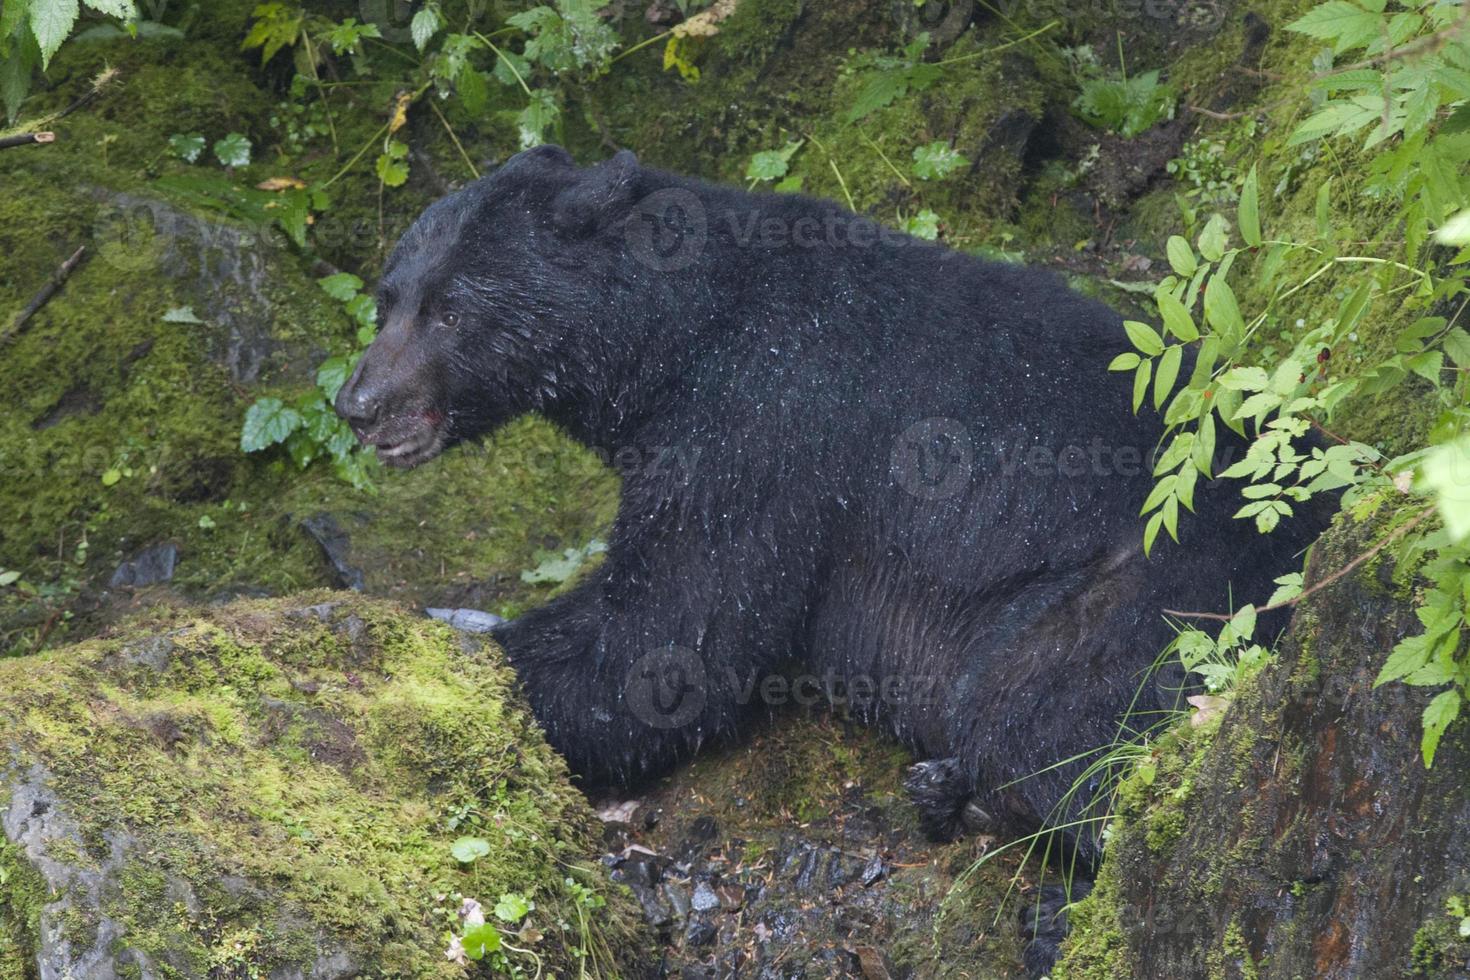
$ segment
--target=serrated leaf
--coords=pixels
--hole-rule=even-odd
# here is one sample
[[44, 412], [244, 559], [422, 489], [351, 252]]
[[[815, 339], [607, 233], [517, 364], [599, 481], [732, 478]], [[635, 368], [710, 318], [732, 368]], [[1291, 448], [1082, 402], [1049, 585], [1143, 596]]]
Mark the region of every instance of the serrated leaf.
[[1425, 768], [1431, 768], [1438, 744], [1447, 728], [1459, 716], [1461, 705], [1461, 693], [1457, 690], [1452, 689], [1440, 692], [1426, 707], [1422, 715], [1423, 731], [1421, 746]]
[[1370, 43], [1383, 32], [1383, 17], [1346, 0], [1329, 0], [1314, 7], [1301, 17], [1287, 25], [1287, 29], [1333, 43], [1335, 53], [1340, 54], [1344, 51]]
[[352, 369], [349, 361], [346, 357], [334, 356], [326, 360], [319, 366], [316, 376], [316, 381], [323, 394], [328, 402], [335, 401], [337, 395], [350, 375]]
[[304, 423], [300, 413], [285, 405], [279, 398], [267, 397], [258, 400], [248, 408], [241, 432], [241, 450], [247, 453], [259, 451], [284, 441]]
[[345, 303], [357, 296], [364, 286], [363, 280], [352, 274], [343, 272], [317, 279], [318, 284], [323, 291], [333, 298]]
[[[48, 68], [50, 59], [70, 32], [79, 14], [78, 0], [30, 0], [30, 21], [32, 32], [40, 50], [43, 69]], [[16, 1], [8, 0], [7, 5]]]
[[85, 5], [89, 8], [124, 21], [134, 20], [138, 15], [133, 0], [84, 0]]
[[415, 47], [421, 52], [439, 29], [441, 24], [437, 11], [431, 6], [426, 6], [415, 13], [410, 23], [410, 33]]
[[918, 147], [913, 152], [913, 173], [922, 180], [940, 179], [968, 165], [970, 161], [944, 141], [937, 141]]
[[168, 142], [171, 152], [177, 157], [191, 163], [195, 163], [206, 145], [206, 139], [202, 134], [196, 133], [187, 134], [174, 134], [170, 136]]
[[251, 157], [251, 141], [241, 133], [230, 133], [215, 142], [213, 148], [216, 157], [223, 166], [232, 167], [249, 165]]

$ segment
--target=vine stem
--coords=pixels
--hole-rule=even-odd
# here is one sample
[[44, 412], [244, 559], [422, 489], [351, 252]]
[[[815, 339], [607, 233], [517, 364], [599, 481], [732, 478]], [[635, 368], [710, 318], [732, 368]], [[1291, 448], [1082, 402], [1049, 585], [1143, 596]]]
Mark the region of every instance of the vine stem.
[[487, 46], [507, 67], [511, 72], [529, 99], [532, 97], [532, 92], [512, 60], [506, 57], [504, 53], [486, 36], [477, 31], [473, 35]]
[[1042, 27], [1031, 32], [1022, 37], [981, 51], [942, 60], [933, 63], [934, 67], [942, 67], [992, 55], [1028, 41], [1059, 26], [1060, 21], [1052, 20]]
[[[1256, 613], [1265, 613], [1295, 606], [1317, 592], [1333, 584], [1352, 572], [1424, 520], [1437, 511], [1437, 505], [1431, 505], [1411, 519], [1397, 528], [1377, 544], [1331, 575], [1310, 587], [1292, 599], [1270, 604], [1257, 608]], [[1207, 619], [1229, 623], [1234, 615], [1208, 612], [1193, 612], [1163, 609], [1163, 614], [1181, 618]]]

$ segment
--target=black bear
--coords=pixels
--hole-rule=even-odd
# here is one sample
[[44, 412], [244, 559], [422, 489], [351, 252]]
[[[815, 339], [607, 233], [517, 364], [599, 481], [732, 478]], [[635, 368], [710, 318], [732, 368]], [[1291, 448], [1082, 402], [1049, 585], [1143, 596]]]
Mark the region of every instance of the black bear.
[[[1102, 368], [1126, 343], [1119, 316], [1042, 271], [988, 262], [894, 232], [830, 203], [794, 195], [755, 194], [643, 168], [628, 151], [583, 169], [561, 148], [544, 146], [522, 153], [476, 184], [430, 206], [397, 244], [380, 283], [380, 333], [339, 395], [336, 407], [386, 464], [412, 466], [523, 413], [540, 412], [582, 443], [642, 464], [625, 467], [621, 501], [605, 561], [571, 592], [495, 630], [551, 742], [588, 782], [627, 784], [662, 771], [712, 740], [731, 737], [773, 698], [769, 677], [799, 675], [780, 694], [834, 699], [899, 735], [923, 760], [909, 782], [930, 832], [947, 836], [972, 823], [1025, 827], [1076, 816], [1096, 787], [1084, 787], [1057, 809], [1081, 764], [1059, 765], [1113, 741], [1124, 713], [1155, 711], [1172, 692], [1144, 678], [1172, 634], [1161, 609], [1225, 609], [1234, 597], [1264, 597], [1272, 577], [1295, 569], [1310, 529], [1263, 534], [1231, 515], [1240, 502], [1233, 490], [1201, 488], [1196, 515], [1182, 520], [1183, 547], [1164, 542], [1146, 559], [1138, 510], [1152, 485], [1149, 461], [1163, 432], [1158, 418], [1131, 412], [1129, 389]], [[1054, 934], [1034, 942], [1027, 963], [1040, 972], [1054, 954]], [[1075, 835], [1083, 867], [1098, 857], [1093, 834]]]

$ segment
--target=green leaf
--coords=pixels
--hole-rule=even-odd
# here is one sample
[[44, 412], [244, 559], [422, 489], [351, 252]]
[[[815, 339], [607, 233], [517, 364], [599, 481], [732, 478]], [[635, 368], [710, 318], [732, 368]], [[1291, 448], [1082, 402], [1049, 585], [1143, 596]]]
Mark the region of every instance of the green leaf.
[[248, 408], [242, 429], [240, 443], [243, 453], [256, 452], [284, 441], [304, 423], [301, 415], [293, 409], [288, 407], [278, 398], [266, 397], [258, 400]]
[[1434, 447], [1425, 458], [1421, 467], [1421, 483], [1434, 493], [1440, 516], [1452, 541], [1459, 542], [1470, 536], [1470, 437], [1462, 437], [1452, 442]]
[[473, 961], [479, 962], [489, 953], [497, 952], [501, 948], [502, 940], [499, 932], [492, 924], [485, 923], [467, 930], [461, 941], [461, 945], [465, 952], [466, 957]]
[[171, 151], [175, 156], [190, 163], [195, 163], [206, 145], [205, 137], [198, 133], [189, 133], [187, 134], [175, 134], [169, 137], [168, 143]]
[[1152, 357], [1162, 353], [1164, 346], [1163, 342], [1158, 333], [1150, 326], [1139, 321], [1125, 320], [1123, 324], [1125, 330], [1134, 347], [1147, 356]]
[[442, 24], [435, 8], [430, 5], [423, 8], [414, 14], [410, 24], [410, 33], [415, 46], [421, 53]]
[[1270, 379], [1266, 371], [1260, 367], [1233, 367], [1218, 379], [1221, 386], [1231, 390], [1255, 392], [1265, 390], [1269, 384]]
[[475, 117], [482, 115], [488, 105], [488, 85], [484, 75], [466, 63], [456, 80], [456, 88], [466, 113]]
[[1211, 278], [1204, 292], [1204, 309], [1206, 319], [1212, 328], [1230, 343], [1238, 342], [1244, 336], [1245, 324], [1234, 293], [1228, 282], [1217, 275]]
[[1460, 692], [1454, 688], [1440, 693], [1427, 705], [1423, 713], [1423, 734], [1421, 746], [1425, 768], [1431, 768], [1438, 745], [1444, 732], [1459, 714], [1462, 700]]
[[1135, 370], [1142, 360], [1138, 354], [1130, 351], [1119, 354], [1108, 364], [1108, 370], [1118, 372]]
[[328, 402], [335, 401], [337, 395], [350, 375], [352, 367], [347, 357], [336, 356], [327, 359], [319, 367], [316, 376], [317, 385], [321, 390]]
[[[50, 59], [70, 32], [78, 16], [79, 11], [77, 0], [30, 0], [30, 21], [32, 32], [40, 50], [43, 70], [48, 68]], [[6, 0], [7, 6], [17, 0]]]
[[343, 302], [351, 301], [362, 289], [365, 283], [358, 277], [349, 273], [338, 273], [317, 280], [321, 289], [333, 298]]
[[1198, 267], [1198, 263], [1191, 247], [1186, 239], [1178, 235], [1171, 235], [1167, 241], [1166, 250], [1169, 262], [1174, 272], [1179, 275], [1186, 278], [1192, 275]]
[[1186, 307], [1167, 289], [1160, 287], [1154, 295], [1166, 329], [1178, 339], [1187, 343], [1200, 339], [1199, 331]]
[[455, 860], [464, 864], [470, 864], [482, 857], [487, 856], [491, 851], [491, 844], [483, 838], [471, 837], [459, 837], [451, 846], [451, 853]]
[[397, 140], [391, 140], [377, 159], [375, 170], [377, 175], [384, 185], [397, 188], [406, 182], [409, 172], [409, 166], [407, 161], [408, 151], [407, 145]]
[[1173, 389], [1181, 366], [1183, 349], [1181, 345], [1174, 345], [1167, 348], [1159, 359], [1157, 369], [1155, 373], [1153, 399], [1155, 409], [1159, 408]]
[[85, 5], [89, 8], [124, 21], [136, 19], [137, 11], [132, 0], [84, 0]]
[[1151, 549], [1163, 521], [1163, 514], [1160, 512], [1154, 514], [1149, 520], [1146, 525], [1143, 540], [1144, 553], [1146, 557], [1151, 553]]
[[1142, 405], [1147, 392], [1152, 370], [1152, 361], [1144, 360], [1138, 367], [1135, 374], [1132, 400], [1134, 413], [1137, 414]]
[[192, 306], [180, 306], [171, 308], [165, 312], [161, 318], [163, 322], [198, 325], [204, 322], [195, 313]]
[[521, 149], [527, 149], [545, 142], [547, 130], [553, 126], [560, 117], [560, 110], [552, 93], [543, 89], [537, 89], [532, 92], [528, 104], [517, 117]]
[[1257, 169], [1253, 165], [1242, 187], [1238, 210], [1238, 226], [1245, 242], [1252, 247], [1260, 247], [1262, 240], [1259, 219], [1259, 210], [1257, 176]]
[[1287, 25], [1287, 29], [1333, 43], [1335, 53], [1339, 54], [1352, 48], [1368, 44], [1383, 32], [1384, 22], [1382, 17], [1346, 0], [1328, 0], [1314, 7], [1301, 17]]
[[251, 141], [241, 133], [230, 133], [215, 142], [213, 148], [216, 157], [223, 166], [232, 167], [249, 165], [251, 157]]
[[755, 154], [748, 165], [745, 174], [746, 178], [753, 181], [764, 181], [775, 180], [786, 176], [789, 170], [789, 162], [805, 141], [790, 141], [783, 149], [764, 151]]
[[13, 570], [0, 572], [0, 587], [8, 587], [16, 583], [20, 578], [21, 572]]
[[1223, 216], [1217, 213], [1210, 217], [1200, 235], [1197, 244], [1201, 255], [1206, 259], [1212, 262], [1218, 262], [1223, 258], [1227, 244], [1227, 223]]
[[535, 908], [534, 903], [518, 892], [509, 892], [501, 895], [493, 911], [495, 916], [502, 921], [513, 924], [519, 922]]
[[933, 211], [929, 209], [923, 209], [917, 214], [904, 220], [902, 230], [906, 233], [918, 238], [929, 241], [937, 241], [939, 230], [939, 216]]
[[913, 173], [922, 180], [940, 179], [968, 165], [970, 161], [944, 141], [937, 141], [918, 147], [913, 152]]

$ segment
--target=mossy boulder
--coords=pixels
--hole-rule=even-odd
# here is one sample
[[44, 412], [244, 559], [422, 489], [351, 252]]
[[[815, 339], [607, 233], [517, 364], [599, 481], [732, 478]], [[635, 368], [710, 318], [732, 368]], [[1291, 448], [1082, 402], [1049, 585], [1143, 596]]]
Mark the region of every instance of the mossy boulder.
[[[506, 955], [562, 973], [584, 953], [600, 975], [618, 975], [639, 951], [640, 935], [627, 891], [610, 883], [595, 858], [596, 820], [513, 692], [513, 678], [495, 649], [381, 601], [325, 592], [284, 601], [244, 602], [201, 612], [166, 610], [78, 645], [0, 664], [0, 978], [63, 977], [423, 977], [464, 975], [444, 954], [464, 897], [493, 907], [503, 893], [518, 893], [536, 905], [524, 922], [505, 926], [506, 939], [532, 953]], [[462, 866], [450, 851], [461, 834], [481, 839], [489, 852]]]
[[[1422, 629], [1388, 562], [1378, 561], [1312, 595], [1300, 610], [1278, 661], [1238, 694], [1216, 731], [1184, 732], [1164, 740], [1152, 783], [1129, 782], [1098, 888], [1078, 909], [1060, 976], [1071, 978], [1184, 977], [1335, 978], [1467, 975], [1470, 945], [1458, 932], [1470, 876], [1470, 745], [1462, 727], [1449, 730], [1429, 771], [1420, 758], [1420, 715], [1434, 691], [1395, 684], [1375, 689], [1372, 683], [1392, 646]], [[1371, 545], [1374, 528], [1344, 523], [1319, 542], [1311, 564], [1319, 576], [1345, 565]]]

